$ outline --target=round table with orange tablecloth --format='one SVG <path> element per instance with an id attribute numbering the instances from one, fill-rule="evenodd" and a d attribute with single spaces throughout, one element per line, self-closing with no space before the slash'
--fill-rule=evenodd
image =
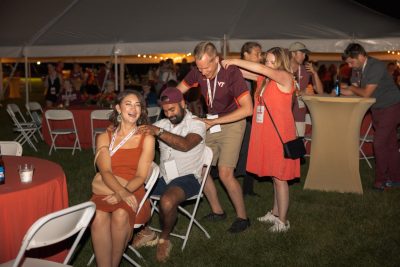
<path id="1" fill-rule="evenodd" d="M 50 161 L 33 157 L 3 156 L 3 160 L 5 164 L 5 184 L 0 185 L 0 264 L 15 258 L 21 246 L 23 238 L 30 226 L 38 219 L 48 214 L 68 207 L 68 195 L 65 175 L 63 170 L 60 165 Z M 35 251 L 34 254 L 40 257 L 55 261 L 62 262 L 67 254 L 67 247 L 52 247 L 54 246 Z M 26 163 L 33 164 L 34 168 L 33 178 L 31 183 L 21 183 L 18 171 L 18 166 Z"/>
<path id="2" fill-rule="evenodd" d="M 90 116 L 92 111 L 100 109 L 99 107 L 95 106 L 71 106 L 66 109 L 73 113 L 74 118 L 78 133 L 79 140 L 82 148 L 91 148 L 92 144 L 91 127 L 91 123 Z M 56 140 L 56 145 L 62 147 L 73 146 L 75 140 L 75 136 L 71 134 L 72 135 L 60 135 Z M 43 115 L 42 127 L 42 131 L 45 142 L 49 145 L 51 145 L 51 140 L 47 124 Z M 108 127 L 111 123 L 110 121 L 100 120 L 95 120 L 93 124 L 94 124 L 94 128 L 100 127 L 104 128 Z M 72 127 L 72 123 L 61 121 L 53 122 L 56 127 Z"/>

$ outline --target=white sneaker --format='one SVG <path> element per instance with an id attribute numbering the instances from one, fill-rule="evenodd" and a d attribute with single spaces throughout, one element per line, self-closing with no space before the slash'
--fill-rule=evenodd
<path id="1" fill-rule="evenodd" d="M 259 217 L 258 216 L 257 220 L 264 223 L 273 223 L 273 224 L 278 220 L 279 222 L 279 218 L 277 216 L 273 215 L 274 214 L 270 211 L 268 212 L 264 215 L 265 216 Z"/>
<path id="2" fill-rule="evenodd" d="M 274 223 L 275 224 L 268 229 L 270 232 L 277 233 L 286 232 L 290 229 L 290 225 L 289 221 L 286 221 L 286 224 L 279 220 L 279 219 Z"/>

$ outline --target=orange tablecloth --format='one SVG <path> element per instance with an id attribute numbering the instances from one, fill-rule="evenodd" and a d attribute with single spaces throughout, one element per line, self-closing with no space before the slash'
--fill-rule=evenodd
<path id="1" fill-rule="evenodd" d="M 92 144 L 91 133 L 90 115 L 93 110 L 100 109 L 95 106 L 73 106 L 68 108 L 73 114 L 78 133 L 79 138 L 80 142 L 82 148 L 91 148 Z M 59 135 L 56 140 L 56 146 L 73 146 L 75 135 Z M 42 131 L 45 141 L 49 145 L 51 145 L 51 140 L 47 125 L 43 115 L 42 127 Z M 103 127 L 105 128 L 111 124 L 111 122 L 107 121 L 94 120 L 94 127 Z M 51 122 L 57 127 L 72 127 L 72 123 L 65 121 L 59 121 L 55 122 Z"/>
<path id="2" fill-rule="evenodd" d="M 42 159 L 31 157 L 3 156 L 5 164 L 6 180 L 5 184 L 0 185 L 0 264 L 16 257 L 22 243 L 23 238 L 30 226 L 39 218 L 48 214 L 68 207 L 68 195 L 65 175 L 61 167 L 56 163 Z M 66 255 L 66 247 L 59 247 L 56 249 L 52 248 L 38 249 L 35 253 L 41 257 L 60 262 L 63 261 Z M 28 163 L 34 164 L 34 168 L 33 182 L 25 184 L 20 182 L 18 171 L 18 165 Z"/>

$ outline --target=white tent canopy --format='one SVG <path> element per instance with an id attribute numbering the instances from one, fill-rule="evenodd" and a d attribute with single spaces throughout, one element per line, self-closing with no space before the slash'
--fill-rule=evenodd
<path id="1" fill-rule="evenodd" d="M 380 14 L 348 0 L 311 0 L 307 1 L 271 0 L 258 1 L 246 0 L 232 0 L 226 1 L 204 0 L 200 1 L 188 0 L 160 1 L 114 0 L 40 0 L 34 1 L 12 0 L 3 0 L 0 4 L 0 57 L 7 58 L 22 57 L 107 56 L 117 53 L 121 55 L 131 55 L 149 53 L 190 53 L 199 41 L 212 40 L 220 49 L 223 45 L 223 37 L 227 35 L 227 45 L 230 52 L 238 52 L 245 41 L 252 40 L 260 42 L 265 49 L 274 46 L 286 47 L 293 41 L 302 41 L 314 52 L 341 52 L 351 40 L 361 42 L 369 52 L 400 49 L 400 20 Z"/>

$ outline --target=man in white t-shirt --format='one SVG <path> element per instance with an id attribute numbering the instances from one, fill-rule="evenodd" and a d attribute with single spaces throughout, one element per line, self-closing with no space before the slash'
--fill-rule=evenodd
<path id="1" fill-rule="evenodd" d="M 160 97 L 161 102 L 166 118 L 156 122 L 152 125 L 141 126 L 141 130 L 157 137 L 160 149 L 160 174 L 162 178 L 159 179 L 152 194 L 157 195 L 161 195 L 160 204 L 160 217 L 162 230 L 158 244 L 157 243 L 157 237 L 155 233 L 146 228 L 137 234 L 133 242 L 134 247 L 151 246 L 157 244 L 157 251 L 156 257 L 158 261 L 164 262 L 168 259 L 172 245 L 169 239 L 169 235 L 172 231 L 177 217 L 177 212 L 179 204 L 198 193 L 200 188 L 202 166 L 202 157 L 205 147 L 206 126 L 186 109 L 182 93 L 176 87 L 169 87 L 164 90 Z"/>

